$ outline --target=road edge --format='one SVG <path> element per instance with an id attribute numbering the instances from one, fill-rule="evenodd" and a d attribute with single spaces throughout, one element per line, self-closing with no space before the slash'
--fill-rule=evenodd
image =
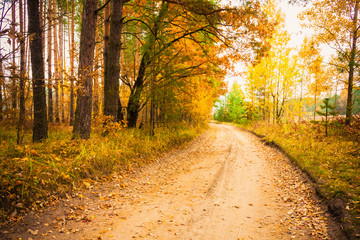
<path id="1" fill-rule="evenodd" d="M 316 193 L 323 201 L 327 207 L 332 216 L 340 226 L 340 227 L 345 235 L 349 240 L 356 240 L 360 239 L 360 231 L 356 231 L 356 226 L 352 220 L 350 215 L 346 209 L 346 201 L 339 197 L 333 198 L 328 198 L 322 193 L 321 188 L 322 183 L 306 169 L 302 169 L 297 162 L 295 158 L 290 155 L 275 141 L 266 139 L 266 136 L 258 134 L 253 131 L 244 128 L 236 124 L 230 123 L 225 123 L 234 126 L 242 130 L 250 133 L 257 137 L 266 145 L 276 149 L 286 156 L 290 161 L 293 165 L 295 167 L 305 174 L 307 178 L 311 181 L 314 186 Z"/>

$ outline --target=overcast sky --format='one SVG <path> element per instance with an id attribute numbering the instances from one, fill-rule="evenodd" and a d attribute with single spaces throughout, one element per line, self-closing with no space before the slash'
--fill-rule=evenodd
<path id="1" fill-rule="evenodd" d="M 304 10 L 304 7 L 300 5 L 289 4 L 287 0 L 278 0 L 278 5 L 281 9 L 285 16 L 285 27 L 288 32 L 291 36 L 291 40 L 290 41 L 289 46 L 295 48 L 300 49 L 302 43 L 305 36 L 311 34 L 310 30 L 303 29 L 300 24 L 300 20 L 297 17 L 300 12 Z M 237 81 L 240 86 L 243 82 L 240 76 L 233 76 L 230 74 L 225 78 L 228 83 L 228 89 L 230 90 L 234 82 Z M 237 66 L 238 71 L 244 71 L 244 68 L 240 62 Z"/>

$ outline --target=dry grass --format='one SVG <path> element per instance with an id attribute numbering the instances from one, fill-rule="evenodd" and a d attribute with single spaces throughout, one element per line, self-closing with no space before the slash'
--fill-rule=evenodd
<path id="1" fill-rule="evenodd" d="M 21 214 L 31 210 L 35 210 L 62 196 L 66 192 L 72 190 L 88 180 L 111 179 L 112 174 L 130 170 L 137 166 L 146 164 L 156 157 L 193 139 L 201 132 L 203 128 L 195 128 L 182 123 L 178 125 L 156 129 L 155 137 L 150 137 L 147 131 L 123 128 L 119 125 L 107 126 L 108 135 L 103 136 L 104 129 L 100 128 L 94 129 L 90 140 L 71 140 L 71 128 L 62 126 L 50 126 L 49 139 L 41 143 L 31 143 L 31 132 L 25 134 L 22 145 L 16 145 L 16 130 L 8 126 L 0 127 L 0 204 L 1 221 L 11 220 L 15 221 L 21 218 Z"/>
<path id="2" fill-rule="evenodd" d="M 296 164 L 310 175 L 318 185 L 320 194 L 327 199 L 340 198 L 346 201 L 346 207 L 351 214 L 355 223 L 359 226 L 360 210 L 360 146 L 359 142 L 360 130 L 360 118 L 355 118 L 351 127 L 344 127 L 341 121 L 336 121 L 331 124 L 330 128 L 329 135 L 325 137 L 323 125 L 320 122 L 314 123 L 272 124 L 261 122 L 254 123 L 247 126 L 245 128 L 254 132 L 259 135 L 263 136 L 266 142 L 274 143 L 282 149 Z"/>

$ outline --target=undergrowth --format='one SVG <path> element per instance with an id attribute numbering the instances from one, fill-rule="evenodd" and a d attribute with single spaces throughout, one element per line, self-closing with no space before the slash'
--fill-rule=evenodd
<path id="1" fill-rule="evenodd" d="M 344 127 L 343 120 L 335 121 L 331 123 L 328 136 L 325 136 L 324 127 L 320 122 L 307 123 L 309 122 L 298 123 L 278 124 L 271 124 L 263 122 L 256 122 L 243 127 L 263 137 L 266 142 L 274 143 L 283 149 L 291 160 L 296 162 L 296 164 L 310 175 L 319 186 L 319 193 L 326 199 L 340 198 L 346 201 L 347 207 L 355 222 L 359 227 L 360 221 L 360 140 L 360 118 L 356 116 L 351 127 Z"/>
<path id="2" fill-rule="evenodd" d="M 105 178 L 111 178 L 112 174 L 131 170 L 135 167 L 148 163 L 154 158 L 195 138 L 204 129 L 191 127 L 185 124 L 177 124 L 179 125 L 157 128 L 155 136 L 151 137 L 145 130 L 123 128 L 119 125 L 112 126 L 106 125 L 106 136 L 103 127 L 94 129 L 89 140 L 71 140 L 71 127 L 57 126 L 49 126 L 49 139 L 41 143 L 31 143 L 31 132 L 25 133 L 22 145 L 16 145 L 16 129 L 8 126 L 0 126 L 0 207 L 1 221 L 15 221 L 20 219 L 22 214 L 30 210 L 37 210 L 45 205 L 84 183 Z"/>

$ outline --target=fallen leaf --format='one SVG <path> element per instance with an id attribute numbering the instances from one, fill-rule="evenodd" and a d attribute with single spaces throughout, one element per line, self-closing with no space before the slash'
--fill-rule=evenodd
<path id="1" fill-rule="evenodd" d="M 36 236 L 37 235 L 39 230 L 36 230 L 28 229 L 28 232 L 33 235 Z"/>
<path id="2" fill-rule="evenodd" d="M 16 206 L 16 207 L 21 208 L 25 208 L 25 205 L 24 204 L 20 202 L 21 203 L 17 203 Z"/>
<path id="3" fill-rule="evenodd" d="M 41 155 L 34 150 L 30 150 L 30 154 L 35 156 L 39 156 Z"/>

